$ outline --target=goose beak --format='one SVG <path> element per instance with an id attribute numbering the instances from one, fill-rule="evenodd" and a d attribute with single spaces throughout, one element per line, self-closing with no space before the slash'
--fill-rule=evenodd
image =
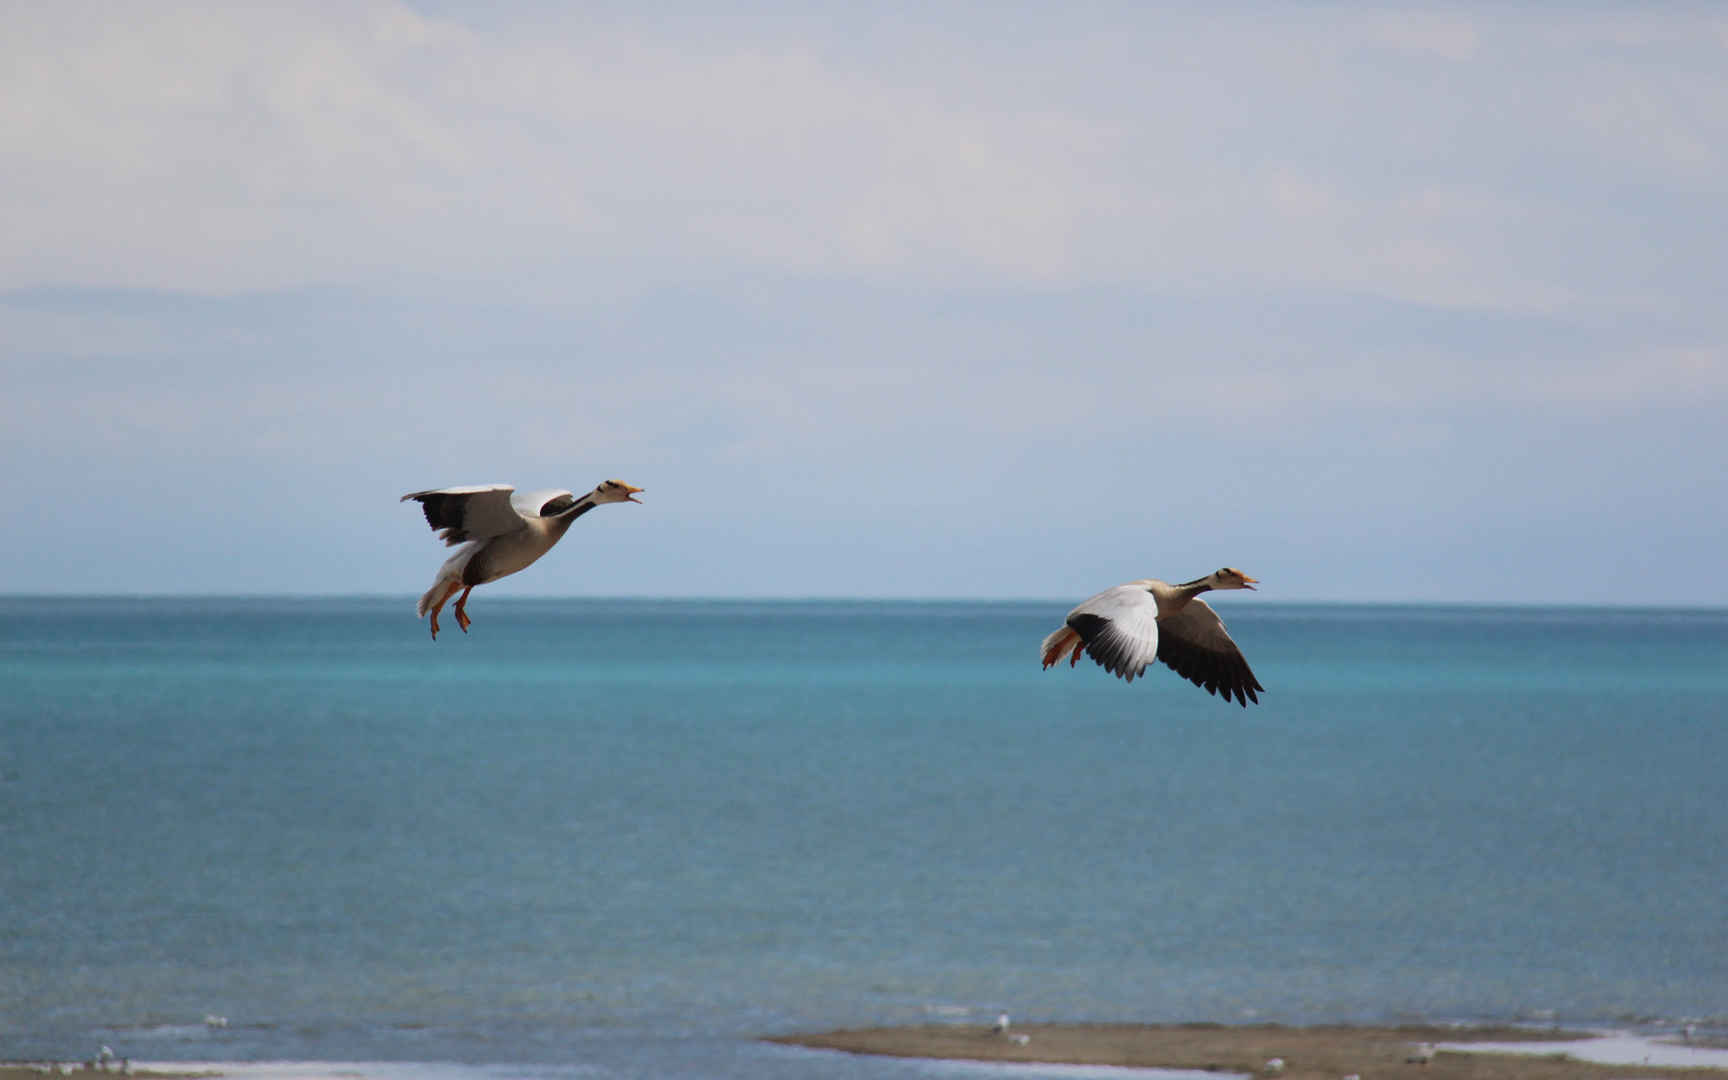
<path id="1" fill-rule="evenodd" d="M 634 495 L 643 491 L 644 489 L 625 484 L 626 494 L 626 500 L 635 503 L 640 504 L 641 500 L 635 498 Z"/>
<path id="2" fill-rule="evenodd" d="M 1243 587 L 1252 591 L 1254 591 L 1254 584 L 1258 583 L 1258 579 L 1251 578 L 1244 575 L 1243 578 Z"/>

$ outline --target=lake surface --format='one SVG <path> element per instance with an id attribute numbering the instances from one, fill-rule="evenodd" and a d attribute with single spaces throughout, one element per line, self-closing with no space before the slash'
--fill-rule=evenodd
<path id="1" fill-rule="evenodd" d="M 756 1036 L 849 1025 L 990 1019 L 1281 1022 L 1453 1019 L 1728 1023 L 1728 612 L 1696 611 L 1288 606 L 1234 593 L 1215 602 L 1267 691 L 1258 706 L 1226 705 L 1161 668 L 1129 686 L 1090 664 L 1040 671 L 1037 647 L 1066 604 L 475 599 L 473 632 L 429 640 L 408 599 L 0 599 L 0 1058 L 87 1058 L 101 1043 L 137 1060 L 413 1062 L 413 1076 L 902 1077 L 924 1067 L 765 1047 Z"/>

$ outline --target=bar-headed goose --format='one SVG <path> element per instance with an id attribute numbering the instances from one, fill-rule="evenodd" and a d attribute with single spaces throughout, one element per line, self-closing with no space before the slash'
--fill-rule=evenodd
<path id="1" fill-rule="evenodd" d="M 404 495 L 400 501 L 415 500 L 421 504 L 427 522 L 447 545 L 463 545 L 442 565 L 431 588 L 418 600 L 417 615 L 429 615 L 432 638 L 438 635 L 440 610 L 458 588 L 463 591 L 453 610 L 459 626 L 465 633 L 472 622 L 464 612 L 469 593 L 478 584 L 491 582 L 524 569 L 550 550 L 578 517 L 600 504 L 638 500 L 633 497 L 643 489 L 609 479 L 579 499 L 567 490 L 543 491 L 515 495 L 511 485 L 480 485 L 421 491 Z"/>
<path id="2" fill-rule="evenodd" d="M 1111 673 L 1130 682 L 1158 660 L 1183 677 L 1227 701 L 1233 698 L 1244 707 L 1263 690 L 1218 616 L 1198 595 L 1209 590 L 1252 589 L 1256 580 L 1232 568 L 1223 568 L 1205 577 L 1177 585 L 1150 578 L 1112 587 L 1086 600 L 1068 614 L 1064 626 L 1043 639 L 1042 658 L 1044 669 L 1053 666 L 1067 653 L 1072 667 L 1083 651 Z"/>

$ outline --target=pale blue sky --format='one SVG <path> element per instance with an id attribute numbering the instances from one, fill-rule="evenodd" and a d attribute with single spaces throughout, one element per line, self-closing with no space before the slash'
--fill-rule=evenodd
<path id="1" fill-rule="evenodd" d="M 545 561 L 489 591 L 560 595 L 1073 597 L 1140 575 L 1187 579 L 1228 563 L 1264 580 L 1264 599 L 1728 604 L 1728 15 L 1713 7 L 1027 4 L 749 5 L 729 17 L 625 5 L 340 3 L 284 5 L 9 4 L 0 53 L 0 488 L 10 533 L 0 592 L 419 593 L 444 555 L 401 492 L 469 482 L 584 488 L 612 476 L 646 488 L 645 503 L 590 514 Z"/>

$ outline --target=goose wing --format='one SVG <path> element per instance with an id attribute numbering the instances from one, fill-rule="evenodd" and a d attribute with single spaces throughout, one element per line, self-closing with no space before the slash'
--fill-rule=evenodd
<path id="1" fill-rule="evenodd" d="M 428 523 L 449 546 L 472 540 L 485 540 L 525 528 L 525 519 L 512 504 L 513 486 L 500 484 L 455 487 L 410 493 L 403 496 L 400 501 L 416 500 L 420 503 Z"/>
<path id="2" fill-rule="evenodd" d="M 1087 654 L 1103 668 L 1129 682 L 1143 673 L 1146 666 L 1154 662 L 1159 653 L 1159 630 L 1156 599 L 1142 585 L 1124 584 L 1104 591 L 1080 604 L 1069 613 L 1065 623 L 1084 641 Z"/>
<path id="3" fill-rule="evenodd" d="M 1156 650 L 1156 658 L 1181 676 L 1227 701 L 1234 700 L 1244 707 L 1251 700 L 1258 704 L 1257 691 L 1264 691 L 1251 671 L 1240 650 L 1213 609 L 1202 600 L 1194 598 L 1178 613 L 1159 620 L 1162 631 Z"/>

